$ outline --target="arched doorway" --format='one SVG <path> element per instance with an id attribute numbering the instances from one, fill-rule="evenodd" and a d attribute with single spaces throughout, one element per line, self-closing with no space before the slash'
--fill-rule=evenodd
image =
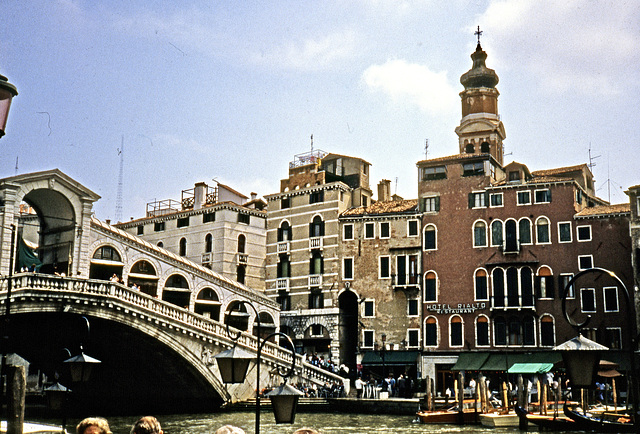
<path id="1" fill-rule="evenodd" d="M 113 246 L 105 245 L 98 248 L 94 253 L 90 262 L 90 272 L 89 277 L 92 279 L 108 280 L 115 274 L 121 279 L 124 264 L 118 251 Z"/>
<path id="2" fill-rule="evenodd" d="M 162 294 L 162 299 L 175 305 L 187 309 L 189 306 L 191 294 L 188 283 L 184 276 L 177 274 L 173 274 L 166 281 Z"/>
<path id="3" fill-rule="evenodd" d="M 207 287 L 200 290 L 195 301 L 195 305 L 194 309 L 195 313 L 199 314 L 219 322 L 220 312 L 220 307 L 221 303 L 217 294 L 212 288 Z"/>
<path id="4" fill-rule="evenodd" d="M 158 277 L 155 269 L 151 263 L 145 260 L 135 262 L 128 274 L 127 279 L 127 286 L 132 287 L 135 285 L 140 289 L 140 291 L 151 296 L 156 297 L 157 295 Z"/>
<path id="5" fill-rule="evenodd" d="M 349 369 L 349 374 L 350 378 L 355 379 L 356 371 L 356 353 L 358 346 L 358 296 L 348 288 L 338 297 L 339 311 L 338 326 L 340 363 L 345 364 Z"/>

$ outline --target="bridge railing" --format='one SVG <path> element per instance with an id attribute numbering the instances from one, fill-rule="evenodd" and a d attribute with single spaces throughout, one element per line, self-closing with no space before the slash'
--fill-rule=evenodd
<path id="1" fill-rule="evenodd" d="M 185 324 L 212 335 L 224 345 L 233 346 L 233 341 L 227 333 L 226 324 L 207 318 L 185 309 L 114 282 L 74 277 L 67 277 L 34 273 L 20 273 L 12 277 L 12 291 L 18 292 L 22 289 L 73 292 L 88 294 L 105 297 L 111 297 L 149 311 L 160 316 Z M 321 383 L 337 381 L 344 382 L 342 377 L 313 365 L 306 363 L 303 356 L 297 355 L 296 374 L 303 378 Z M 291 364 L 291 351 L 274 343 L 269 342 L 263 347 L 262 355 L 273 362 Z M 242 332 L 237 342 L 241 346 L 250 351 L 257 353 L 258 345 L 258 338 L 249 332 Z M 4 276 L 0 281 L 0 293 L 7 291 L 9 278 Z M 0 296 L 0 303 L 4 301 Z"/>

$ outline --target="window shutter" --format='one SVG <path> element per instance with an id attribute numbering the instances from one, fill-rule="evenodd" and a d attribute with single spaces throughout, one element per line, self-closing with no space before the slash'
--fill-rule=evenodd
<path id="1" fill-rule="evenodd" d="M 320 235 L 323 236 L 325 235 L 325 223 L 326 222 L 322 221 L 320 223 Z"/>
<path id="2" fill-rule="evenodd" d="M 549 276 L 547 279 L 547 293 L 548 297 L 553 298 L 555 298 L 555 289 L 554 287 L 555 281 L 552 276 Z"/>
<path id="3" fill-rule="evenodd" d="M 474 206 L 474 195 L 473 193 L 469 193 L 468 197 L 468 201 L 469 209 L 473 208 Z"/>
<path id="4" fill-rule="evenodd" d="M 551 190 L 550 188 L 548 191 L 548 202 L 551 202 L 552 199 Z"/>
<path id="5" fill-rule="evenodd" d="M 435 199 L 435 211 L 440 211 L 440 196 L 436 196 Z"/>
<path id="6" fill-rule="evenodd" d="M 534 285 L 535 293 L 537 298 L 541 298 L 541 279 L 544 277 L 539 276 L 535 276 L 534 281 Z"/>
<path id="7" fill-rule="evenodd" d="M 309 226 L 309 238 L 312 238 L 313 236 L 313 231 L 314 227 L 313 223 L 310 223 Z"/>
<path id="8" fill-rule="evenodd" d="M 484 192 L 484 205 L 485 207 L 489 206 L 489 192 Z"/>

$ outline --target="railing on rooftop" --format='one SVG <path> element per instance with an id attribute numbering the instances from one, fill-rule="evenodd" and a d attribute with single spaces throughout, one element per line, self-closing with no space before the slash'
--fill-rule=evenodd
<path id="1" fill-rule="evenodd" d="M 166 199 L 164 200 L 158 200 L 151 202 L 147 203 L 146 210 L 146 217 L 154 217 L 177 212 L 181 210 L 181 206 L 180 202 L 170 199 Z"/>
<path id="2" fill-rule="evenodd" d="M 306 165 L 319 163 L 321 159 L 325 157 L 328 153 L 324 151 L 320 150 L 312 150 L 307 152 L 295 155 L 294 160 L 289 163 L 289 167 L 290 169 Z"/>

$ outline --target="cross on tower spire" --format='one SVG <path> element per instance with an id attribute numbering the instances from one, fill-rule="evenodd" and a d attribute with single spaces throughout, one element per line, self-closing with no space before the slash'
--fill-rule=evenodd
<path id="1" fill-rule="evenodd" d="M 479 26 L 478 25 L 476 32 L 475 30 L 474 35 L 476 35 L 478 40 L 478 45 L 480 45 L 480 36 L 482 35 L 483 31 L 481 31 Z"/>

